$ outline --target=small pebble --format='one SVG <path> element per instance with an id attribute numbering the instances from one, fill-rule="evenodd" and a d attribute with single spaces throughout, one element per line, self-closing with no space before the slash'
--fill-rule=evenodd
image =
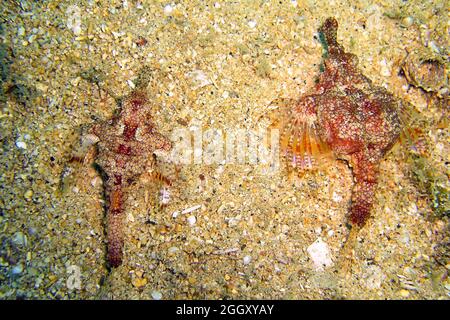
<path id="1" fill-rule="evenodd" d="M 133 286 L 137 287 L 135 288 L 140 288 L 146 285 L 147 284 L 147 280 L 146 278 L 142 278 L 136 277 L 138 278 L 134 278 L 132 281 Z"/>
<path id="2" fill-rule="evenodd" d="M 380 67 L 380 74 L 383 76 L 387 77 L 391 76 L 391 73 L 389 69 L 388 63 L 387 63 L 386 59 L 384 59 L 379 63 Z"/>
<path id="3" fill-rule="evenodd" d="M 28 38 L 28 42 L 31 43 L 35 40 L 37 36 L 34 34 L 30 35 Z"/>
<path id="4" fill-rule="evenodd" d="M 195 216 L 191 216 L 187 218 L 187 221 L 190 226 L 193 226 L 196 222 L 196 218 Z"/>
<path id="5" fill-rule="evenodd" d="M 248 255 L 244 257 L 243 260 L 244 265 L 248 265 L 251 261 L 251 256 Z"/>
<path id="6" fill-rule="evenodd" d="M 23 26 L 19 26 L 18 28 L 18 32 L 17 34 L 20 38 L 20 36 L 24 36 L 25 34 L 25 28 Z"/>
<path id="7" fill-rule="evenodd" d="M 167 15 L 171 15 L 171 14 L 173 11 L 173 7 L 169 4 L 165 6 L 164 9 L 164 14 Z"/>
<path id="8" fill-rule="evenodd" d="M 28 190 L 24 193 L 24 197 L 27 201 L 31 201 L 32 200 L 33 192 L 30 188 L 29 190 Z"/>
<path id="9" fill-rule="evenodd" d="M 13 275 L 17 275 L 22 273 L 23 271 L 23 265 L 21 264 L 20 264 L 16 265 L 16 266 L 12 268 L 11 272 Z"/>
<path id="10" fill-rule="evenodd" d="M 167 188 L 163 187 L 160 191 L 160 203 L 164 205 L 167 205 L 170 201 L 170 192 Z"/>
<path id="11" fill-rule="evenodd" d="M 248 22 L 248 26 L 253 29 L 254 28 L 256 27 L 257 23 L 255 20 L 251 20 Z"/>
<path id="12" fill-rule="evenodd" d="M 406 17 L 402 20 L 402 22 L 403 26 L 408 27 L 409 27 L 414 23 L 414 19 L 410 16 Z"/>
<path id="13" fill-rule="evenodd" d="M 135 273 L 135 274 L 138 278 L 142 278 L 144 272 L 141 270 L 137 270 L 133 272 Z"/>
<path id="14" fill-rule="evenodd" d="M 173 254 L 178 251 L 179 251 L 178 247 L 170 247 L 168 250 L 169 254 Z"/>
<path id="15" fill-rule="evenodd" d="M 27 236 L 25 235 L 21 232 L 16 232 L 14 235 L 13 240 L 12 240 L 16 245 L 23 246 L 27 246 Z"/>
<path id="16" fill-rule="evenodd" d="M 404 298 L 408 298 L 410 294 L 411 293 L 407 290 L 403 289 L 399 291 L 399 295 Z"/>
<path id="17" fill-rule="evenodd" d="M 334 202 L 339 202 L 343 200 L 341 199 L 343 199 L 341 195 L 340 195 L 334 191 L 332 197 L 332 198 Z"/>
<path id="18" fill-rule="evenodd" d="M 365 275 L 366 279 L 366 287 L 370 290 L 379 289 L 385 278 L 386 278 L 382 271 L 380 267 L 373 265 L 372 265 L 367 268 L 367 271 Z"/>
<path id="19" fill-rule="evenodd" d="M 154 300 L 161 300 L 162 298 L 162 293 L 159 291 L 155 291 L 157 290 L 153 291 L 152 291 L 151 295 Z"/>
<path id="20" fill-rule="evenodd" d="M 208 76 L 201 70 L 195 70 L 190 72 L 189 72 L 185 75 L 191 80 L 192 84 L 192 88 L 195 89 L 201 88 L 208 85 L 212 83 L 208 78 Z"/>
<path id="21" fill-rule="evenodd" d="M 440 54 L 441 54 L 439 47 L 438 47 L 434 41 L 430 41 L 428 44 L 428 47 L 432 49 L 435 53 Z"/>
<path id="22" fill-rule="evenodd" d="M 25 142 L 21 141 L 17 141 L 16 144 L 16 146 L 20 149 L 27 149 L 27 146 Z"/>
<path id="23" fill-rule="evenodd" d="M 102 184 L 102 179 L 100 177 L 96 177 L 91 180 L 91 185 L 95 188 L 100 185 Z"/>
<path id="24" fill-rule="evenodd" d="M 29 229 L 28 227 L 28 232 L 31 236 L 32 234 L 32 236 L 37 234 L 37 230 L 35 228 L 31 227 Z"/>
<path id="25" fill-rule="evenodd" d="M 318 271 L 322 271 L 325 267 L 330 267 L 333 263 L 331 257 L 330 251 L 328 245 L 320 238 L 319 237 L 316 241 L 307 248 L 307 251 L 313 262 L 316 270 Z"/>
<path id="26" fill-rule="evenodd" d="M 81 25 L 80 18 L 81 13 L 78 6 L 74 5 L 75 6 L 69 6 L 67 10 L 66 11 L 66 18 L 65 20 L 67 28 L 73 32 L 76 36 L 80 35 L 81 31 L 81 28 L 80 23 Z"/>

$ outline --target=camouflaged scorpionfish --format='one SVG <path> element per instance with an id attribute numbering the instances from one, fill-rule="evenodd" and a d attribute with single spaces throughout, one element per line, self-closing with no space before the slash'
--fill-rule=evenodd
<path id="1" fill-rule="evenodd" d="M 309 93 L 288 105 L 282 105 L 275 113 L 271 127 L 280 130 L 280 149 L 289 169 L 298 172 L 312 168 L 327 158 L 346 159 L 352 168 L 355 182 L 353 187 L 349 218 L 350 224 L 358 229 L 364 226 L 368 219 L 373 206 L 375 190 L 379 173 L 379 163 L 399 138 L 402 128 L 398 112 L 401 108 L 401 102 L 383 88 L 374 86 L 371 81 L 361 73 L 357 66 L 358 62 L 356 55 L 345 52 L 343 48 L 337 41 L 338 22 L 333 18 L 328 18 L 319 30 L 326 49 L 324 57 L 324 71 L 320 74 L 318 81 Z"/>

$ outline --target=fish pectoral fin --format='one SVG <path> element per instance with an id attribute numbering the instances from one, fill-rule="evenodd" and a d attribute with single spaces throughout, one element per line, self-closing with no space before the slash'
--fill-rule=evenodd
<path id="1" fill-rule="evenodd" d="M 296 171 L 300 172 L 306 170 L 317 169 L 328 160 L 332 159 L 333 155 L 329 146 L 321 137 L 318 131 L 316 122 L 306 117 L 297 117 L 291 119 L 283 128 L 280 135 L 280 151 L 286 162 L 287 166 L 294 168 Z"/>

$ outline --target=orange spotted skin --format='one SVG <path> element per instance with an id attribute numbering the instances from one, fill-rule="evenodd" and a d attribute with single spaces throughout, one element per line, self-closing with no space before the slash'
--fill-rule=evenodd
<path id="1" fill-rule="evenodd" d="M 343 48 L 337 41 L 337 21 L 333 18 L 328 18 L 319 30 L 327 44 L 328 50 L 324 60 L 324 72 L 320 74 L 318 81 L 310 93 L 302 97 L 290 109 L 280 113 L 278 123 L 272 127 L 281 129 L 281 149 L 289 167 L 302 170 L 319 162 L 326 152 L 330 151 L 334 157 L 347 160 L 352 169 L 355 182 L 352 193 L 352 201 L 349 216 L 350 224 L 362 227 L 366 223 L 372 209 L 379 170 L 379 163 L 399 138 L 401 127 L 398 115 L 399 102 L 383 88 L 374 86 L 358 69 L 356 56 L 345 52 Z"/>
<path id="2" fill-rule="evenodd" d="M 122 262 L 124 240 L 123 227 L 124 204 L 127 197 L 127 189 L 134 180 L 146 171 L 155 150 L 171 150 L 171 144 L 169 140 L 157 132 L 151 119 L 151 110 L 146 94 L 137 90 L 123 100 L 122 107 L 119 114 L 108 121 L 97 124 L 91 128 L 91 132 L 99 138 L 97 145 L 97 156 L 95 162 L 100 166 L 106 177 L 104 182 L 105 188 L 105 197 L 107 201 L 107 214 L 108 262 L 111 267 L 118 267 Z"/>

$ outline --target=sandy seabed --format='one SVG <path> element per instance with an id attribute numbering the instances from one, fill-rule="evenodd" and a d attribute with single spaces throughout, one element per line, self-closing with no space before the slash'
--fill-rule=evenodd
<path id="1" fill-rule="evenodd" d="M 90 1 L 4 1 L 0 4 L 2 21 L 0 32 L 2 84 L 0 111 L 2 152 L 0 171 L 0 299 L 56 299 L 270 299 L 448 299 L 450 290 L 449 235 L 448 209 L 449 139 L 447 103 L 410 84 L 399 69 L 408 52 L 421 49 L 439 52 L 448 65 L 448 15 L 445 0 L 424 4 L 420 1 L 246 1 L 237 2 L 173 1 Z M 114 98 L 126 96 L 142 82 L 154 108 L 154 117 L 159 131 L 169 137 L 175 128 L 228 130 L 232 129 L 257 130 L 270 102 L 278 98 L 298 98 L 314 85 L 322 58 L 322 48 L 317 36 L 317 28 L 330 15 L 339 21 L 338 40 L 346 50 L 358 56 L 361 71 L 375 83 L 413 105 L 418 117 L 424 124 L 421 140 L 413 149 L 398 144 L 384 159 L 372 217 L 357 238 L 350 278 L 342 278 L 333 271 L 349 229 L 346 225 L 352 184 L 352 172 L 342 160 L 306 174 L 293 184 L 282 170 L 271 172 L 263 164 L 240 163 L 173 165 L 163 153 L 157 158 L 161 171 L 173 180 L 168 205 L 159 208 L 160 189 L 151 184 L 136 182 L 126 203 L 124 260 L 122 266 L 110 271 L 106 268 L 102 181 L 94 167 L 68 164 L 84 128 L 99 119 L 109 119 L 117 108 Z M 315 265 L 308 247 L 321 242 L 332 260 L 324 267 Z M 438 189 L 423 181 L 431 176 Z M 446 195 L 438 197 L 429 190 L 438 190 Z"/>

